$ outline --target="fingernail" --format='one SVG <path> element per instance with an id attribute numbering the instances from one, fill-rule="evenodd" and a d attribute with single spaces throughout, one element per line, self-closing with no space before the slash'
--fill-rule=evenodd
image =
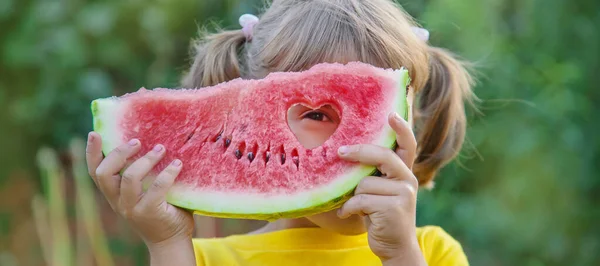
<path id="1" fill-rule="evenodd" d="M 163 146 L 159 144 L 157 145 L 152 149 L 156 152 L 161 152 L 163 150 Z"/>
<path id="2" fill-rule="evenodd" d="M 396 121 L 400 122 L 404 119 L 396 112 L 394 112 L 393 116 Z"/>
<path id="3" fill-rule="evenodd" d="M 341 146 L 338 151 L 341 155 L 345 155 L 351 152 L 352 148 L 348 146 Z"/>
<path id="4" fill-rule="evenodd" d="M 128 142 L 128 143 L 130 146 L 134 146 L 138 144 L 138 140 L 137 139 L 133 139 Z"/>
<path id="5" fill-rule="evenodd" d="M 92 136 L 92 132 L 91 131 L 88 135 L 88 142 L 92 142 L 94 139 L 93 134 Z"/>
<path id="6" fill-rule="evenodd" d="M 179 159 L 175 159 L 172 163 L 172 165 L 176 166 L 180 166 L 182 163 Z"/>

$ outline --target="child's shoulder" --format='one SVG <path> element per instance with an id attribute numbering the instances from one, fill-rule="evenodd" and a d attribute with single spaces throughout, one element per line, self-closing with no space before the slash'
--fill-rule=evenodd
<path id="1" fill-rule="evenodd" d="M 417 227 L 417 237 L 421 250 L 429 265 L 468 265 L 467 258 L 460 243 L 446 231 L 439 226 L 428 225 L 430 226 Z"/>
<path id="2" fill-rule="evenodd" d="M 440 226 L 432 225 L 425 225 L 427 226 L 417 227 L 416 233 L 419 241 L 437 241 L 450 242 L 450 243 L 454 242 L 458 243 L 451 235 Z"/>

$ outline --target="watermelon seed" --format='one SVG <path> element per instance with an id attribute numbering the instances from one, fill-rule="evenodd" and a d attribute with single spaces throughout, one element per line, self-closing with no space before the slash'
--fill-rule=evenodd
<path id="1" fill-rule="evenodd" d="M 285 150 L 283 146 L 284 145 L 282 145 L 279 150 L 280 154 L 281 163 L 282 165 L 285 164 L 286 155 L 285 154 Z"/>
<path id="2" fill-rule="evenodd" d="M 292 160 L 298 169 L 299 165 L 299 157 L 297 149 L 294 149 L 292 152 Z"/>
<path id="3" fill-rule="evenodd" d="M 257 155 L 258 145 L 259 144 L 254 144 L 250 150 L 249 150 L 248 154 L 248 158 L 250 161 L 251 163 L 254 160 L 255 156 L 256 153 Z"/>
<path id="4" fill-rule="evenodd" d="M 238 147 L 238 149 L 236 149 L 235 154 L 236 158 L 239 159 L 241 158 L 245 151 L 246 145 L 246 144 L 243 140 Z"/>
<path id="5" fill-rule="evenodd" d="M 195 130 L 191 132 L 187 137 L 186 142 L 185 140 L 184 145 L 188 143 L 192 138 L 194 136 Z"/>
<path id="6" fill-rule="evenodd" d="M 213 138 L 213 142 L 216 142 L 221 139 L 223 131 L 222 129 L 218 134 L 219 135 L 217 135 Z"/>
<path id="7" fill-rule="evenodd" d="M 269 143 L 266 150 L 263 158 L 265 162 L 265 164 L 268 163 L 268 162 L 270 158 L 270 141 Z"/>
<path id="8" fill-rule="evenodd" d="M 228 138 L 226 138 L 224 142 L 225 144 L 225 146 L 226 148 L 230 146 L 231 142 L 232 141 Z"/>

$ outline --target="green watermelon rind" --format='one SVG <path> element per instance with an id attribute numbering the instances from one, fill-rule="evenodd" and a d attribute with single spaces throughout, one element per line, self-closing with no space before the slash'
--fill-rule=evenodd
<path id="1" fill-rule="evenodd" d="M 222 204 L 216 200 L 221 199 L 226 202 L 231 200 L 232 193 L 222 194 L 201 192 L 195 193 L 183 188 L 179 189 L 177 184 L 173 186 L 167 196 L 167 201 L 171 204 L 201 215 L 223 218 L 252 219 L 261 220 L 274 220 L 282 218 L 294 218 L 307 216 L 332 210 L 338 208 L 353 196 L 356 186 L 363 177 L 370 176 L 377 172 L 377 167 L 365 165 L 359 165 L 344 176 L 337 177 L 333 183 L 316 189 L 305 194 L 304 198 L 309 199 L 294 204 L 293 200 L 298 198 L 291 195 L 287 201 L 281 197 L 275 199 L 261 200 L 264 206 L 253 206 L 250 214 L 248 206 L 240 206 L 236 207 L 231 204 Z M 118 123 L 112 114 L 119 114 L 119 101 L 117 97 L 106 98 L 94 100 L 91 105 L 94 130 L 103 136 L 103 151 L 106 155 L 117 146 L 124 142 L 116 130 L 118 125 L 106 123 Z M 402 68 L 398 70 L 385 70 L 387 74 L 401 86 L 398 90 L 394 105 L 396 107 L 394 111 L 404 118 L 409 120 L 409 104 L 407 96 L 407 87 L 410 82 L 410 78 L 406 69 Z M 373 143 L 394 149 L 396 145 L 396 134 L 391 127 L 386 126 L 381 138 Z M 155 179 L 151 177 L 144 180 L 149 181 Z"/>
<path id="2" fill-rule="evenodd" d="M 119 128 L 115 125 L 106 125 L 106 123 L 119 123 L 113 118 L 112 113 L 118 113 L 119 106 L 117 97 L 110 97 L 92 101 L 91 106 L 91 110 L 93 118 L 93 130 L 102 136 L 102 152 L 106 155 L 116 147 L 123 143 L 119 136 L 118 132 L 109 130 L 112 129 Z"/>

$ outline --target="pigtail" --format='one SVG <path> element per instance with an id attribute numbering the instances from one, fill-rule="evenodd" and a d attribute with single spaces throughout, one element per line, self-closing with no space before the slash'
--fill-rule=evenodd
<path id="1" fill-rule="evenodd" d="M 242 30 L 234 30 L 232 31 L 225 31 L 207 36 L 193 45 L 195 55 L 193 64 L 190 69 L 184 76 L 181 82 L 182 87 L 187 88 L 197 88 L 214 85 L 240 77 L 240 65 L 239 54 L 247 40 Z"/>
<path id="2" fill-rule="evenodd" d="M 457 156 L 463 143 L 466 131 L 466 118 L 464 105 L 465 101 L 470 101 L 473 97 L 471 89 L 473 81 L 466 67 L 466 63 L 462 62 L 455 58 L 451 52 L 440 48 L 429 47 L 430 63 L 430 72 L 429 79 L 418 97 L 418 105 L 415 111 L 417 125 L 418 155 L 413 168 L 421 186 L 432 186 L 432 182 L 438 170 Z"/>

